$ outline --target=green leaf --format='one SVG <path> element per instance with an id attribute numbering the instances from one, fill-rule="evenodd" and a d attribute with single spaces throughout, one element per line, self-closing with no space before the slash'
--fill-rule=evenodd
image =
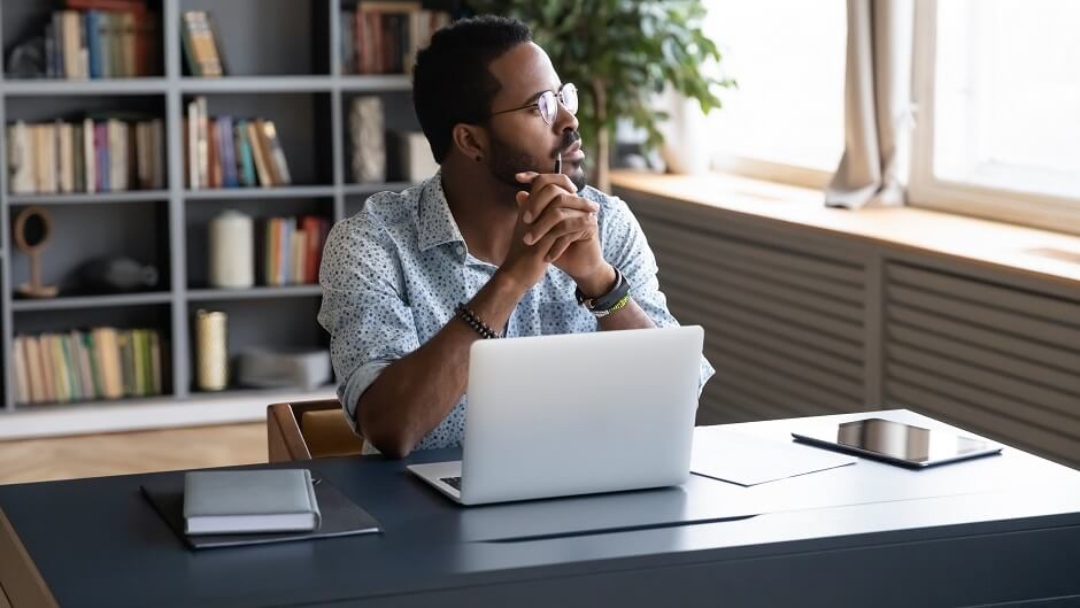
<path id="1" fill-rule="evenodd" d="M 716 43 L 701 29 L 707 10 L 702 0 L 466 0 L 467 6 L 477 12 L 515 16 L 533 28 L 535 42 L 545 49 L 563 81 L 578 83 L 582 98 L 578 116 L 581 132 L 587 143 L 595 141 L 601 129 L 613 129 L 620 116 L 645 130 L 648 147 L 658 145 L 662 140 L 657 126 L 670 117 L 652 106 L 652 94 L 661 93 L 667 84 L 689 98 L 696 100 L 705 113 L 720 108 L 722 90 L 738 87 L 735 80 L 722 75 L 723 58 Z M 595 79 L 603 80 L 606 104 L 599 109 L 589 83 Z"/>

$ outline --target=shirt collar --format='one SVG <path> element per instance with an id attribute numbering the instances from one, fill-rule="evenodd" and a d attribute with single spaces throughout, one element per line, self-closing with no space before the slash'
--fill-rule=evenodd
<path id="1" fill-rule="evenodd" d="M 420 196 L 419 207 L 419 225 L 418 244 L 421 252 L 444 244 L 457 242 L 464 243 L 464 239 L 448 205 L 441 181 L 441 169 L 425 183 Z"/>

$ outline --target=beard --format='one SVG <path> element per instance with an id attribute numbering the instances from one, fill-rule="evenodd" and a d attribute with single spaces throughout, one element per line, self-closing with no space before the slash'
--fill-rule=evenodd
<path id="1" fill-rule="evenodd" d="M 541 159 L 530 153 L 518 148 L 511 142 L 492 136 L 492 153 L 488 164 L 493 175 L 498 181 L 516 190 L 523 190 L 525 185 L 515 179 L 518 173 L 530 171 L 542 174 L 552 173 L 554 169 L 556 151 L 550 157 Z M 563 171 L 579 192 L 587 185 L 587 179 L 582 162 L 563 160 Z M 580 135 L 576 132 L 567 132 L 558 150 L 565 150 L 580 139 Z"/>

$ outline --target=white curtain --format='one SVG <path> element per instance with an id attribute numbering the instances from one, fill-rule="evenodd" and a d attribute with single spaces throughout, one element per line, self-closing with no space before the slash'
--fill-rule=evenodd
<path id="1" fill-rule="evenodd" d="M 913 43 L 914 5 L 913 0 L 847 0 L 848 27 L 845 90 L 845 150 L 838 168 L 826 191 L 826 205 L 835 207 L 858 208 L 866 206 L 898 206 L 904 204 L 910 151 L 910 136 L 912 123 L 911 74 Z"/>

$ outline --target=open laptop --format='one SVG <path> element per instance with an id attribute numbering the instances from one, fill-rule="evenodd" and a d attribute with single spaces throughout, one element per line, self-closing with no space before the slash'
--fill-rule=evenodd
<path id="1" fill-rule="evenodd" d="M 408 469 L 457 502 L 468 505 L 649 488 L 681 484 L 688 479 L 704 332 L 699 326 L 618 331 L 478 341 L 471 347 L 463 454 L 461 461 L 409 465 Z"/>

